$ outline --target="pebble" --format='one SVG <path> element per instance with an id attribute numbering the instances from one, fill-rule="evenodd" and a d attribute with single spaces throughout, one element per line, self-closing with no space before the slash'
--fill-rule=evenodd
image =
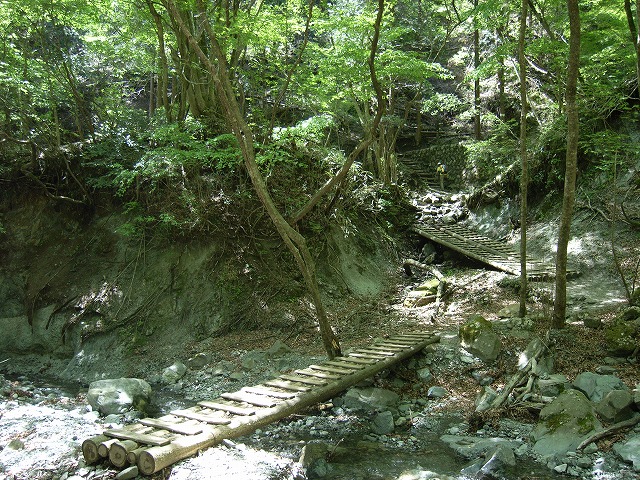
<path id="1" fill-rule="evenodd" d="M 568 468 L 568 464 L 564 463 L 554 467 L 553 470 L 558 473 L 564 473 L 566 472 Z"/>
<path id="2" fill-rule="evenodd" d="M 132 466 L 130 467 L 125 469 L 119 472 L 115 477 L 116 480 L 130 480 L 138 476 L 138 467 L 136 466 Z"/>

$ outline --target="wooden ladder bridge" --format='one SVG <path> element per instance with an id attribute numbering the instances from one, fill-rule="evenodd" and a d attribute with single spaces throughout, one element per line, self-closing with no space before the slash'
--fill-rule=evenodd
<path id="1" fill-rule="evenodd" d="M 502 242 L 489 238 L 461 225 L 457 224 L 423 223 L 412 228 L 414 232 L 429 240 L 433 241 L 473 259 L 497 269 L 515 275 L 520 275 L 520 253 L 510 246 Z M 527 256 L 527 277 L 533 280 L 549 279 L 555 277 L 555 263 Z M 575 271 L 568 271 L 568 275 L 576 275 Z"/>
<path id="2" fill-rule="evenodd" d="M 140 474 L 151 475 L 172 464 L 228 439 L 248 434 L 260 427 L 274 422 L 316 404 L 330 399 L 348 388 L 377 373 L 390 367 L 422 350 L 428 345 L 439 341 L 439 336 L 424 332 L 393 335 L 368 347 L 354 350 L 346 355 L 286 374 L 252 387 L 245 387 L 235 392 L 222 394 L 219 398 L 199 402 L 197 406 L 173 411 L 159 418 L 145 418 L 122 428 L 110 429 L 83 442 L 82 449 L 86 463 L 91 464 L 108 459 L 116 468 L 137 465 Z"/>

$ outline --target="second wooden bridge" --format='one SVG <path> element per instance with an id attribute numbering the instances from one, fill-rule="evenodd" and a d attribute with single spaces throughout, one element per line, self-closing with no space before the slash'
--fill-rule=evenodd
<path id="1" fill-rule="evenodd" d="M 424 332 L 393 335 L 368 347 L 357 349 L 344 356 L 286 374 L 252 387 L 247 387 L 235 392 L 222 394 L 219 398 L 199 402 L 197 406 L 172 412 L 160 418 L 145 418 L 134 424 L 118 429 L 110 429 L 83 442 L 82 449 L 86 463 L 91 464 L 107 459 L 116 467 L 121 468 L 136 464 L 141 475 L 150 475 L 201 450 L 218 444 L 223 440 L 248 434 L 260 427 L 274 422 L 308 407 L 332 398 L 348 388 L 417 353 L 428 345 L 439 341 L 439 336 Z"/>
<path id="2" fill-rule="evenodd" d="M 414 232 L 428 239 L 499 270 L 515 275 L 520 275 L 520 253 L 510 246 L 502 242 L 487 237 L 458 224 L 425 223 L 414 227 Z M 538 259 L 527 257 L 527 277 L 531 279 L 545 279 L 555 277 L 555 264 Z M 568 275 L 574 275 L 576 271 L 567 271 Z"/>

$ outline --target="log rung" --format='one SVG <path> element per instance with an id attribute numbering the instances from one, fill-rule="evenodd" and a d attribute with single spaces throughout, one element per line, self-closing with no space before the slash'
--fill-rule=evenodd
<path id="1" fill-rule="evenodd" d="M 393 356 L 398 352 L 393 352 L 386 350 L 380 350 L 374 348 L 374 347 L 371 347 L 367 348 L 357 349 L 355 353 L 366 353 L 375 355 L 388 356 Z"/>
<path id="2" fill-rule="evenodd" d="M 264 385 L 283 389 L 291 391 L 300 392 L 307 392 L 312 389 L 310 387 L 301 385 L 297 385 L 291 382 L 275 379 L 264 382 Z"/>
<path id="3" fill-rule="evenodd" d="M 290 399 L 294 398 L 299 394 L 278 391 L 267 388 L 255 387 L 244 387 L 241 391 L 280 399 Z"/>
<path id="4" fill-rule="evenodd" d="M 158 419 L 146 418 L 138 421 L 143 425 L 153 427 L 155 428 L 167 430 L 171 432 L 180 434 L 185 435 L 196 435 L 202 432 L 202 428 L 196 425 L 192 425 L 176 423 L 172 423 L 167 421 L 163 421 Z"/>
<path id="5" fill-rule="evenodd" d="M 280 376 L 281 379 L 313 386 L 321 386 L 326 385 L 329 381 L 319 379 L 293 375 L 289 375 L 285 374 Z"/>
<path id="6" fill-rule="evenodd" d="M 341 378 L 341 375 L 338 375 L 315 370 L 311 369 L 299 369 L 294 371 L 294 373 L 301 375 L 319 378 L 323 379 L 334 380 Z"/>
<path id="7" fill-rule="evenodd" d="M 353 353 L 349 353 L 348 356 L 350 358 L 352 357 L 365 359 L 380 360 L 389 357 L 387 357 L 383 355 L 374 355 L 366 353 L 361 353 L 355 352 Z"/>
<path id="8" fill-rule="evenodd" d="M 232 422 L 228 419 L 219 417 L 215 417 L 210 415 L 204 414 L 190 410 L 177 410 L 170 412 L 174 415 L 181 417 L 195 420 L 199 421 L 204 422 L 210 425 L 227 425 Z"/>
<path id="9" fill-rule="evenodd" d="M 344 367 L 340 368 L 336 368 L 330 365 L 323 364 L 321 365 L 310 365 L 308 368 L 310 369 L 329 372 L 330 373 L 334 373 L 344 375 L 353 373 L 353 369 L 348 369 Z"/>
<path id="10" fill-rule="evenodd" d="M 322 364 L 325 365 L 330 365 L 355 371 L 365 368 L 365 365 L 359 363 L 349 362 L 345 360 L 341 361 L 334 360 L 332 361 L 327 361 Z"/>
<path id="11" fill-rule="evenodd" d="M 113 429 L 104 431 L 104 435 L 120 440 L 132 440 L 137 443 L 156 446 L 163 446 L 168 444 L 171 442 L 171 438 L 164 437 L 152 434 L 142 434 L 123 429 Z"/>
<path id="12" fill-rule="evenodd" d="M 222 411 L 237 415 L 245 416 L 254 415 L 255 413 L 255 409 L 250 409 L 213 401 L 200 401 L 197 405 L 204 407 L 214 410 Z"/>
<path id="13" fill-rule="evenodd" d="M 384 346 L 377 344 L 369 347 L 368 346 L 368 350 L 373 350 L 383 352 L 381 353 L 388 352 L 393 352 L 394 354 L 398 352 L 406 349 L 406 347 L 397 347 L 399 346 L 392 347 Z"/>
<path id="14" fill-rule="evenodd" d="M 246 392 L 238 391 L 240 392 L 226 393 L 221 394 L 221 398 L 238 402 L 242 402 L 250 404 L 256 406 L 270 408 L 274 407 L 278 403 L 272 398 L 256 395 Z"/>
<path id="15" fill-rule="evenodd" d="M 377 359 L 357 358 L 352 358 L 348 356 L 349 357 L 339 357 L 334 360 L 334 361 L 343 362 L 353 363 L 361 365 L 362 365 L 364 369 L 366 366 L 371 365 L 377 362 Z"/>

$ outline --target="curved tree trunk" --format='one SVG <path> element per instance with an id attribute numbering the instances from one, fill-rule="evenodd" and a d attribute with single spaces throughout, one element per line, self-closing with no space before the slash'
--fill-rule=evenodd
<path id="1" fill-rule="evenodd" d="M 566 99 L 567 123 L 567 142 L 565 176 L 562 211 L 561 215 L 557 250 L 555 296 L 552 328 L 561 328 L 565 327 L 566 307 L 566 285 L 567 249 L 570 236 L 570 229 L 575 197 L 575 188 L 577 168 L 577 154 L 579 127 L 578 111 L 576 102 L 577 92 L 577 80 L 579 71 L 580 49 L 580 20 L 578 0 L 567 0 L 570 23 L 570 41 L 569 60 L 567 74 Z"/>
<path id="2" fill-rule="evenodd" d="M 164 0 L 165 7 L 187 40 L 191 49 L 198 57 L 203 66 L 205 66 L 213 82 L 225 116 L 239 143 L 247 170 L 256 192 L 276 229 L 295 259 L 299 269 L 303 276 L 315 307 L 322 341 L 330 359 L 341 355 L 340 345 L 330 325 L 320 296 L 313 259 L 303 236 L 286 221 L 273 202 L 256 162 L 252 131 L 241 112 L 231 81 L 225 54 L 208 22 L 206 12 L 202 2 L 198 0 L 199 16 L 210 39 L 215 65 L 204 52 L 185 24 L 172 0 Z"/>

